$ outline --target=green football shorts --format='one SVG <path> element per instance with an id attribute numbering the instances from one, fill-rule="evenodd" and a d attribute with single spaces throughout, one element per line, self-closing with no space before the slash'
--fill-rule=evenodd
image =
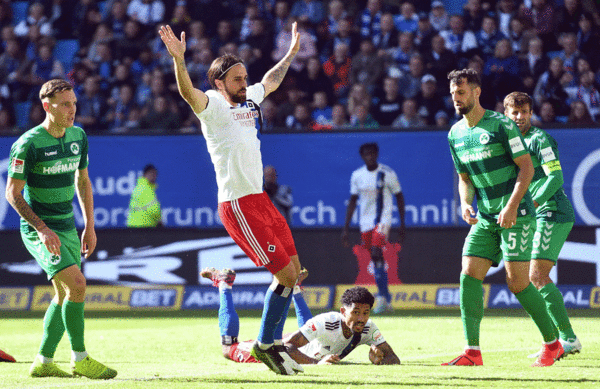
<path id="1" fill-rule="evenodd" d="M 506 261 L 530 261 L 531 257 L 532 243 L 535 230 L 536 219 L 532 216 L 518 217 L 515 225 L 511 229 L 506 229 L 499 226 L 495 220 L 491 221 L 478 216 L 479 222 L 472 226 L 465 240 L 462 255 L 466 256 L 481 257 L 492 261 L 492 266 L 497 267 L 502 259 Z"/>
<path id="2" fill-rule="evenodd" d="M 30 253 L 45 272 L 49 281 L 59 272 L 64 269 L 73 265 L 76 265 L 81 268 L 81 244 L 76 230 L 64 231 L 54 231 L 58 236 L 61 242 L 61 255 L 57 256 L 50 253 L 39 237 L 36 230 L 29 232 L 20 231 L 25 246 Z"/>
<path id="3" fill-rule="evenodd" d="M 552 222 L 542 219 L 538 219 L 537 222 L 535 234 L 533 240 L 532 259 L 540 259 L 549 260 L 556 263 L 559 254 L 574 224 L 573 222 L 563 223 Z"/>

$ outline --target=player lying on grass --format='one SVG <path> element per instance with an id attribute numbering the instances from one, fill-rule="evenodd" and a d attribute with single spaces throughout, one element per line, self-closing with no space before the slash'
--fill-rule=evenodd
<path id="1" fill-rule="evenodd" d="M 299 329 L 283 338 L 283 343 L 275 346 L 287 349 L 288 353 L 299 364 L 333 364 L 339 362 L 359 345 L 366 344 L 370 346 L 369 358 L 372 363 L 378 365 L 400 364 L 400 360 L 386 341 L 377 327 L 369 318 L 374 301 L 373 295 L 364 287 L 354 287 L 345 291 L 341 298 L 342 306 L 339 312 L 328 312 L 313 317 L 303 297 L 299 286 L 295 286 L 293 297 Z M 254 340 L 238 342 L 239 320 L 233 301 L 232 288 L 235 278 L 235 272 L 229 269 L 217 270 L 213 268 L 207 268 L 201 271 L 201 276 L 213 280 L 213 285 L 219 288 L 220 295 L 219 324 L 222 340 L 222 349 L 224 357 L 236 362 L 249 363 L 258 362 L 250 353 Z M 309 273 L 304 269 L 299 276 L 299 284 Z"/>

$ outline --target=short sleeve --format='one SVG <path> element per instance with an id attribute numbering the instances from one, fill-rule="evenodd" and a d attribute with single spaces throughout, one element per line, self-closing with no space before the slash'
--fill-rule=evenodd
<path id="1" fill-rule="evenodd" d="M 313 341 L 314 340 L 318 337 L 318 323 L 315 319 L 314 317 L 310 319 L 299 329 L 299 330 L 308 341 L 309 342 Z"/>
<path id="2" fill-rule="evenodd" d="M 505 147 L 509 152 L 513 160 L 523 155 L 528 154 L 523 138 L 518 128 L 514 122 L 507 117 L 503 116 L 500 120 L 500 126 L 501 130 L 506 136 L 506 140 Z"/>
<path id="3" fill-rule="evenodd" d="M 222 110 L 222 106 L 221 101 L 216 94 L 219 93 L 215 91 L 210 90 L 206 92 L 208 99 L 207 104 L 204 110 L 200 113 L 196 115 L 199 119 L 208 123 L 212 123 L 219 119 L 223 117 L 220 113 Z"/>
<path id="4" fill-rule="evenodd" d="M 449 145 L 451 154 L 455 168 L 458 174 L 464 173 L 468 173 L 467 169 L 465 167 L 460 161 L 452 144 L 452 140 L 449 139 Z"/>
<path id="5" fill-rule="evenodd" d="M 350 185 L 350 194 L 353 195 L 358 195 L 359 193 L 358 177 L 356 173 L 357 172 L 353 172 L 351 176 Z"/>
<path id="6" fill-rule="evenodd" d="M 78 170 L 82 170 L 87 168 L 89 164 L 88 144 L 88 140 L 87 136 L 83 130 L 82 131 L 82 148 L 81 157 Z"/>
<path id="7" fill-rule="evenodd" d="M 265 97 L 265 89 L 263 84 L 261 83 L 256 83 L 247 88 L 247 100 L 251 100 L 257 104 L 261 104 Z"/>
<path id="8" fill-rule="evenodd" d="M 376 326 L 372 321 L 366 338 L 363 342 L 369 345 L 373 345 L 377 346 L 386 342 L 386 341 L 377 326 Z"/>
<path id="9" fill-rule="evenodd" d="M 396 174 L 394 170 L 390 170 L 388 174 L 386 174 L 386 178 L 388 187 L 391 193 L 395 195 L 401 192 L 402 191 L 401 186 L 398 179 Z"/>
<path id="10" fill-rule="evenodd" d="M 9 177 L 21 180 L 26 180 L 30 171 L 33 167 L 35 162 L 34 159 L 34 153 L 32 149 L 31 143 L 23 143 L 20 139 L 12 145 L 9 161 L 8 174 Z"/>

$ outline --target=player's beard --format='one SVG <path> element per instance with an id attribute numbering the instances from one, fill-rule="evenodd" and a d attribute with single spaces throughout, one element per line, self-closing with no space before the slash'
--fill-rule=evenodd
<path id="1" fill-rule="evenodd" d="M 474 102 L 469 103 L 471 104 L 465 105 L 460 106 L 462 107 L 455 107 L 457 114 L 463 115 L 467 115 L 474 107 Z"/>
<path id="2" fill-rule="evenodd" d="M 230 93 L 232 92 L 228 90 L 227 93 L 229 94 L 231 101 L 237 104 L 240 104 L 245 102 L 246 100 L 246 94 L 241 94 L 242 90 L 245 92 L 247 92 L 246 91 L 245 87 L 244 89 L 240 89 L 237 93 Z"/>

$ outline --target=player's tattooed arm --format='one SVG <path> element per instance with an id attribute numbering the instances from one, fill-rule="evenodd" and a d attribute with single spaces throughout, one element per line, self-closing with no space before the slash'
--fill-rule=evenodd
<path id="1" fill-rule="evenodd" d="M 400 360 L 394 352 L 391 347 L 387 342 L 381 344 L 376 346 L 374 345 L 371 346 L 369 354 L 369 358 L 372 363 L 376 365 L 393 365 L 400 364 Z"/>
<path id="2" fill-rule="evenodd" d="M 292 28 L 292 41 L 288 53 L 272 68 L 265 74 L 261 82 L 265 89 L 265 97 L 274 91 L 279 87 L 283 80 L 296 54 L 298 53 L 300 45 L 300 35 L 297 30 L 297 23 L 294 21 Z"/>

